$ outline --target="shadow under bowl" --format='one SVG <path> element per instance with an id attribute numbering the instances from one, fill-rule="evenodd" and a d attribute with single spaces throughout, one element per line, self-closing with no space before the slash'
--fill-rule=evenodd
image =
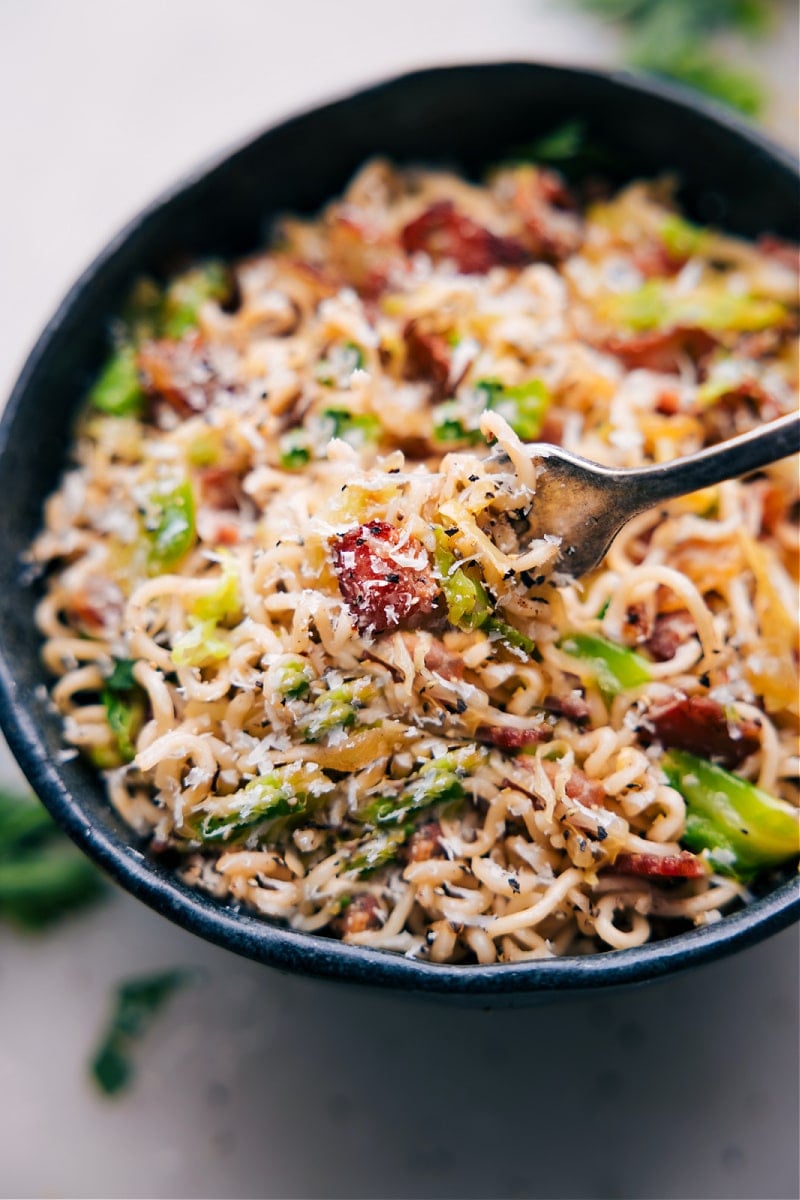
<path id="1" fill-rule="evenodd" d="M 722 956 L 774 933 L 797 917 L 800 906 L 796 880 L 788 880 L 720 922 L 631 950 L 490 967 L 434 965 L 289 930 L 192 890 L 147 853 L 107 803 L 100 779 L 82 760 L 60 762 L 60 720 L 48 707 L 40 638 L 34 624 L 35 589 L 24 581 L 21 559 L 41 525 L 43 504 L 67 463 L 75 412 L 105 354 L 108 323 L 134 279 L 142 272 L 162 274 L 173 261 L 209 254 L 238 255 L 263 246 L 272 218 L 283 212 L 313 213 L 341 191 L 363 160 L 380 153 L 402 163 L 444 164 L 473 175 L 568 120 L 583 123 L 591 153 L 585 164 L 617 182 L 674 171 L 681 182 L 681 200 L 691 217 L 747 236 L 768 232 L 797 239 L 798 177 L 795 161 L 734 116 L 676 89 L 630 76 L 525 63 L 499 63 L 424 70 L 383 83 L 283 122 L 189 178 L 131 222 L 77 281 L 46 328 L 25 366 L 0 423 L 0 596 L 0 725 L 31 784 L 59 824 L 108 874 L 159 913 L 212 942 L 285 970 L 476 1002 L 528 1003 L 537 998 L 645 981 Z"/>

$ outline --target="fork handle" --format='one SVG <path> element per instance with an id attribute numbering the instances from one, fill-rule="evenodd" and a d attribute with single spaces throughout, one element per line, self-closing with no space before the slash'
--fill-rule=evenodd
<path id="1" fill-rule="evenodd" d="M 751 472 L 800 451 L 800 410 L 786 415 L 772 422 L 731 439 L 721 445 L 708 448 L 685 458 L 653 466 L 613 472 L 615 483 L 627 488 L 635 487 L 644 508 L 661 501 L 678 497 Z"/>

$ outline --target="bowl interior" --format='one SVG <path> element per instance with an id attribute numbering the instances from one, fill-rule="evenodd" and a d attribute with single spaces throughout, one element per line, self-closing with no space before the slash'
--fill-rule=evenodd
<path id="1" fill-rule="evenodd" d="M 786 925 L 800 902 L 790 882 L 721 924 L 632 951 L 513 967 L 441 968 L 286 931 L 232 910 L 182 886 L 159 862 L 149 862 L 131 842 L 130 832 L 109 809 L 95 773 L 79 760 L 59 764 L 60 720 L 48 709 L 39 638 L 32 619 L 36 591 L 26 583 L 20 560 L 41 524 L 43 503 L 65 465 L 75 411 L 103 355 L 108 321 L 132 280 L 143 271 L 163 273 L 184 256 L 241 253 L 263 245 L 273 218 L 283 211 L 311 213 L 338 193 L 365 159 L 380 153 L 401 162 L 445 164 L 474 175 L 567 120 L 580 120 L 597 167 L 616 181 L 674 172 L 680 181 L 682 201 L 692 216 L 750 236 L 763 232 L 798 238 L 798 179 L 790 158 L 730 117 L 657 85 L 597 73 L 525 64 L 495 64 L 424 71 L 383 84 L 293 119 L 264 134 L 174 190 L 125 229 L 76 284 L 48 326 L 22 373 L 0 427 L 0 476 L 4 491 L 0 520 L 0 716 L 11 746 L 40 796 L 73 837 L 127 887 L 161 912 L 232 949 L 288 968 L 409 988 L 477 995 L 495 992 L 516 995 L 642 979 L 718 954 Z"/>

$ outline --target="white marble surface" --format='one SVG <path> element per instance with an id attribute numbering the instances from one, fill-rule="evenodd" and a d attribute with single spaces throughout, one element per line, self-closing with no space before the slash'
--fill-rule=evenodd
<path id="1" fill-rule="evenodd" d="M 4 1197 L 494 1197 L 783 1198 L 797 1195 L 798 938 L 790 931 L 736 958 L 649 988 L 518 1012 L 460 1011 L 281 976 L 203 944 L 120 893 L 104 906 L 45 937 L 26 940 L 0 928 L 0 1194 Z M 0 256 L 5 286 L 0 292 L 0 392 L 5 394 L 43 321 L 84 263 L 141 204 L 198 160 L 295 108 L 410 65 L 480 58 L 526 57 L 589 63 L 612 62 L 618 46 L 614 32 L 588 24 L 555 0 L 410 0 L 394 6 L 367 0 L 260 2 L 256 0 L 0 0 Z M 85 1068 L 115 980 L 168 964 L 203 967 L 203 981 L 177 998 L 141 1049 L 139 1079 L 131 1094 L 112 1104 L 95 1096 Z M 769 122 L 779 137 L 796 142 L 796 14 L 786 7 L 778 34 L 751 54 L 771 70 L 776 96 Z"/>

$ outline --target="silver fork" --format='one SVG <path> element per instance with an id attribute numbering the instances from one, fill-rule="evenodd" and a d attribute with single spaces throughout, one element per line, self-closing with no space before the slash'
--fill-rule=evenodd
<path id="1" fill-rule="evenodd" d="M 536 488 L 529 524 L 531 539 L 554 534 L 562 538 L 556 568 L 577 578 L 599 565 L 617 532 L 634 516 L 663 502 L 757 470 L 800 450 L 800 412 L 796 412 L 698 453 L 663 464 L 634 469 L 613 469 L 595 463 L 556 446 L 536 442 L 526 448 L 536 467 Z"/>

